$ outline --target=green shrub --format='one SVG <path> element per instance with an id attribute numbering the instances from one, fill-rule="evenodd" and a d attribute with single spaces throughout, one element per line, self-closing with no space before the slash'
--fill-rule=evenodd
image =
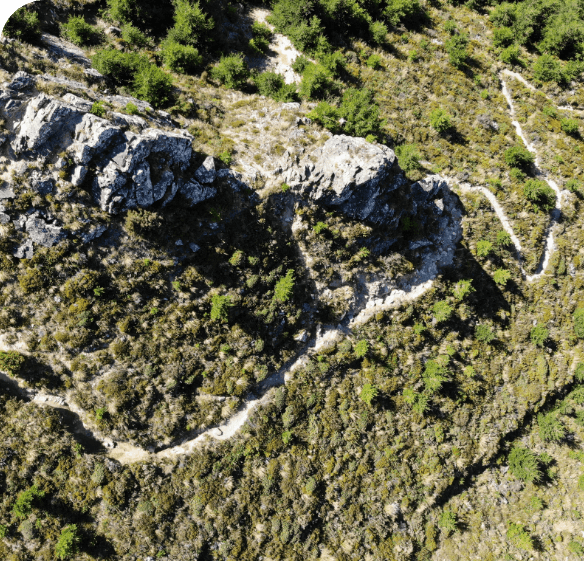
<path id="1" fill-rule="evenodd" d="M 140 67 L 134 78 L 134 93 L 138 98 L 146 101 L 155 107 L 159 107 L 165 104 L 169 101 L 171 95 L 173 84 L 172 77 L 154 64 L 148 64 Z"/>
<path id="2" fill-rule="evenodd" d="M 139 110 L 137 106 L 133 103 L 129 102 L 126 106 L 125 109 L 126 113 L 128 113 L 130 115 L 135 115 L 139 113 Z"/>
<path id="3" fill-rule="evenodd" d="M 508 47 L 513 43 L 515 39 L 515 35 L 514 31 L 510 28 L 506 27 L 503 27 L 495 29 L 493 37 L 493 44 L 497 47 Z"/>
<path id="4" fill-rule="evenodd" d="M 305 67 L 299 89 L 300 96 L 306 99 L 323 99 L 335 91 L 337 88 L 328 71 L 325 67 L 319 64 L 311 64 Z"/>
<path id="5" fill-rule="evenodd" d="M 235 55 L 225 56 L 221 57 L 220 61 L 211 71 L 212 77 L 227 87 L 234 89 L 240 89 L 245 85 L 250 75 L 248 67 L 241 53 Z"/>
<path id="6" fill-rule="evenodd" d="M 475 331 L 475 335 L 478 340 L 485 343 L 491 343 L 495 339 L 495 335 L 492 330 L 491 327 L 485 324 L 481 324 L 476 327 Z"/>
<path id="7" fill-rule="evenodd" d="M 12 376 L 17 376 L 20 372 L 25 362 L 25 357 L 16 351 L 0 351 L 0 370 Z"/>
<path id="8" fill-rule="evenodd" d="M 378 389 L 374 386 L 368 383 L 365 383 L 360 393 L 360 399 L 364 402 L 370 405 L 373 400 L 378 394 Z"/>
<path id="9" fill-rule="evenodd" d="M 252 25 L 252 34 L 254 38 L 262 38 L 270 42 L 273 36 L 273 33 L 269 26 L 263 23 L 255 21 Z"/>
<path id="10" fill-rule="evenodd" d="M 90 112 L 94 115 L 99 117 L 102 118 L 106 115 L 106 110 L 104 106 L 103 101 L 97 101 L 92 104 L 92 106 Z"/>
<path id="11" fill-rule="evenodd" d="M 560 122 L 562 130 L 567 134 L 573 136 L 578 134 L 579 130 L 579 123 L 576 119 L 564 118 Z"/>
<path id="12" fill-rule="evenodd" d="M 424 11 L 418 0 L 388 0 L 383 13 L 385 17 L 391 25 L 395 26 L 401 23 L 408 24 L 417 24 L 424 18 Z"/>
<path id="13" fill-rule="evenodd" d="M 366 64 L 369 68 L 376 69 L 380 68 L 381 66 L 381 58 L 378 54 L 373 54 L 367 59 Z"/>
<path id="14" fill-rule="evenodd" d="M 416 144 L 405 144 L 396 147 L 395 151 L 397 156 L 399 165 L 406 173 L 414 171 L 420 168 L 420 156 Z"/>
<path id="15" fill-rule="evenodd" d="M 125 222 L 125 227 L 129 234 L 136 237 L 145 237 L 155 235 L 159 230 L 162 224 L 162 219 L 160 215 L 154 212 L 143 209 L 138 209 L 136 210 L 129 210 L 126 215 Z"/>
<path id="16" fill-rule="evenodd" d="M 191 45 L 183 45 L 176 42 L 167 40 L 163 43 L 161 53 L 164 64 L 170 69 L 175 72 L 185 74 L 193 73 L 196 69 L 202 65 L 203 59 L 198 50 Z"/>
<path id="17" fill-rule="evenodd" d="M 502 51 L 499 56 L 500 60 L 506 64 L 517 65 L 521 62 L 519 57 L 520 55 L 520 50 L 519 46 L 515 45 L 511 45 L 503 50 Z"/>
<path id="18" fill-rule="evenodd" d="M 12 513 L 16 518 L 23 519 L 28 518 L 32 510 L 33 503 L 36 498 L 41 498 L 45 495 L 44 491 L 39 490 L 34 484 L 33 486 L 26 490 L 19 493 L 12 509 Z"/>
<path id="19" fill-rule="evenodd" d="M 296 86 L 293 84 L 286 84 L 282 76 L 273 72 L 263 72 L 255 77 L 254 80 L 260 94 L 273 99 L 277 101 L 284 102 L 294 101 L 297 97 L 296 90 Z"/>
<path id="20" fill-rule="evenodd" d="M 276 283 L 274 291 L 274 299 L 279 302 L 283 303 L 287 302 L 290 298 L 293 292 L 295 282 L 294 273 L 294 269 L 287 270 L 287 274 L 283 277 Z"/>
<path id="21" fill-rule="evenodd" d="M 426 390 L 431 394 L 441 389 L 444 382 L 448 381 L 448 372 L 443 360 L 427 360 L 422 376 Z"/>
<path id="22" fill-rule="evenodd" d="M 544 82 L 559 82 L 563 80 L 561 62 L 549 54 L 542 54 L 533 65 L 533 70 L 535 78 Z"/>
<path id="23" fill-rule="evenodd" d="M 456 22 L 452 19 L 448 19 L 444 24 L 443 29 L 444 27 L 444 31 L 450 35 L 454 35 L 457 31 L 457 27 Z"/>
<path id="24" fill-rule="evenodd" d="M 261 37 L 253 38 L 249 41 L 249 47 L 252 53 L 261 54 L 265 53 L 269 47 L 269 41 Z"/>
<path id="25" fill-rule="evenodd" d="M 526 551 L 530 551 L 534 549 L 534 546 L 532 538 L 522 525 L 518 524 L 510 523 L 506 535 L 510 542 L 515 546 Z"/>
<path id="26" fill-rule="evenodd" d="M 195 47 L 202 43 L 204 39 L 208 38 L 215 25 L 213 19 L 203 12 L 199 2 L 192 2 L 189 0 L 175 0 L 174 5 L 174 27 L 168 32 L 168 40 L 185 45 L 190 45 Z"/>
<path id="27" fill-rule="evenodd" d="M 125 43 L 131 46 L 139 49 L 146 47 L 148 43 L 148 39 L 146 35 L 138 28 L 130 24 L 127 24 L 122 27 L 122 38 Z"/>
<path id="28" fill-rule="evenodd" d="M 26 270 L 26 273 L 19 278 L 19 284 L 25 294 L 29 294 L 34 293 L 40 291 L 44 287 L 45 283 L 44 276 L 40 270 L 35 268 L 30 268 Z"/>
<path id="29" fill-rule="evenodd" d="M 367 340 L 361 340 L 355 345 L 354 350 L 355 355 L 358 359 L 363 357 L 368 353 L 369 349 L 369 344 Z"/>
<path id="30" fill-rule="evenodd" d="M 540 325 L 536 325 L 531 329 L 530 334 L 530 338 L 532 343 L 538 347 L 542 347 L 545 343 L 549 336 L 549 331 L 544 327 Z"/>
<path id="31" fill-rule="evenodd" d="M 430 117 L 430 123 L 432 127 L 438 132 L 442 134 L 446 132 L 452 128 L 452 117 L 445 110 L 441 108 L 437 108 L 431 112 Z"/>
<path id="32" fill-rule="evenodd" d="M 326 224 L 322 222 L 318 222 L 313 228 L 313 230 L 317 235 L 324 231 L 326 231 L 328 228 Z"/>
<path id="33" fill-rule="evenodd" d="M 309 59 L 301 55 L 297 57 L 294 61 L 291 66 L 294 71 L 298 74 L 303 75 L 304 71 L 309 65 L 313 64 Z"/>
<path id="34" fill-rule="evenodd" d="M 574 330 L 578 338 L 584 338 L 584 308 L 577 308 L 573 316 L 574 326 Z"/>
<path id="35" fill-rule="evenodd" d="M 575 377 L 579 382 L 583 382 L 584 380 L 584 363 L 580 363 L 576 366 L 575 371 Z"/>
<path id="36" fill-rule="evenodd" d="M 381 123 L 379 117 L 379 108 L 374 99 L 373 93 L 367 89 L 348 88 L 343 95 L 339 111 L 340 116 L 346 120 L 344 127 L 344 132 L 348 135 L 364 137 L 370 134 L 378 134 Z"/>
<path id="37" fill-rule="evenodd" d="M 369 31 L 372 42 L 378 45 L 383 45 L 387 38 L 388 33 L 388 29 L 386 25 L 382 22 L 378 21 L 373 21 L 369 27 Z"/>
<path id="38" fill-rule="evenodd" d="M 457 528 L 457 518 L 455 513 L 450 510 L 444 510 L 440 516 L 438 523 L 438 526 L 444 530 L 448 534 L 455 532 Z"/>
<path id="39" fill-rule="evenodd" d="M 534 179 L 530 179 L 525 184 L 523 189 L 525 197 L 539 207 L 546 211 L 550 211 L 555 207 L 556 201 L 556 196 L 554 190 L 545 181 Z"/>
<path id="40" fill-rule="evenodd" d="M 212 305 L 210 315 L 211 320 L 216 321 L 222 322 L 226 322 L 228 318 L 228 313 L 229 309 L 232 305 L 230 298 L 226 295 L 222 296 L 217 294 L 212 296 Z"/>
<path id="41" fill-rule="evenodd" d="M 517 446 L 515 446 L 510 453 L 508 459 L 509 465 L 509 469 L 512 475 L 524 481 L 529 482 L 539 481 L 542 475 L 537 457 L 531 450 Z"/>
<path id="42" fill-rule="evenodd" d="M 511 237 L 509 233 L 503 230 L 502 230 L 497 233 L 496 240 L 497 245 L 501 247 L 507 247 L 511 245 L 512 241 Z"/>
<path id="43" fill-rule="evenodd" d="M 68 559 L 76 553 L 80 539 L 76 525 L 73 524 L 66 527 L 62 530 L 58 541 L 55 547 L 55 554 L 58 559 Z"/>
<path id="44" fill-rule="evenodd" d="M 113 48 L 98 50 L 92 58 L 93 66 L 102 74 L 112 79 L 117 86 L 127 86 L 132 83 L 134 76 L 141 66 L 149 64 L 147 59 L 144 55 L 140 55 L 136 53 L 125 53 Z"/>
<path id="45" fill-rule="evenodd" d="M 584 547 L 581 543 L 574 540 L 571 540 L 568 545 L 568 549 L 570 552 L 580 556 L 584 556 Z"/>
<path id="46" fill-rule="evenodd" d="M 510 271 L 503 269 L 498 269 L 493 273 L 493 278 L 496 284 L 500 286 L 505 287 L 510 279 L 511 275 Z"/>
<path id="47" fill-rule="evenodd" d="M 467 296 L 475 291 L 471 280 L 461 280 L 456 283 L 453 289 L 453 296 L 459 301 L 464 300 Z"/>
<path id="48" fill-rule="evenodd" d="M 556 442 L 562 440 L 566 434 L 565 428 L 561 422 L 558 419 L 556 414 L 552 412 L 545 415 L 541 414 L 538 414 L 537 421 L 540 438 L 545 441 L 554 441 Z"/>
<path id="49" fill-rule="evenodd" d="M 528 171 L 533 164 L 535 159 L 533 154 L 528 150 L 522 146 L 517 145 L 506 150 L 504 154 L 504 158 L 507 165 L 512 168 L 519 168 Z"/>
<path id="50" fill-rule="evenodd" d="M 90 43 L 94 40 L 96 33 L 96 29 L 91 25 L 87 23 L 83 17 L 70 16 L 68 22 L 62 25 L 62 32 L 68 40 L 80 46 L 88 45 Z"/>
<path id="51" fill-rule="evenodd" d="M 450 63 L 457 68 L 461 68 L 465 63 L 468 57 L 468 53 L 467 49 L 468 43 L 468 37 L 464 34 L 460 33 L 453 36 L 445 43 L 445 47 L 448 54 Z"/>
<path id="52" fill-rule="evenodd" d="M 314 121 L 334 133 L 340 132 L 340 125 L 339 121 L 340 117 L 340 112 L 338 108 L 324 101 L 318 104 L 307 116 Z"/>
<path id="53" fill-rule="evenodd" d="M 432 310 L 434 314 L 435 320 L 439 323 L 446 321 L 450 318 L 453 312 L 453 308 L 445 301 L 438 301 L 433 305 Z"/>
<path id="54" fill-rule="evenodd" d="M 31 43 L 37 41 L 41 34 L 41 28 L 38 14 L 34 11 L 21 7 L 12 14 L 6 23 L 2 32 L 6 37 L 13 38 L 25 42 Z"/>
<path id="55" fill-rule="evenodd" d="M 511 26 L 515 23 L 516 19 L 516 5 L 508 2 L 504 2 L 495 6 L 490 14 L 489 18 L 492 23 L 496 26 Z"/>
<path id="56" fill-rule="evenodd" d="M 487 240 L 479 240 L 477 243 L 477 248 L 476 252 L 478 257 L 485 257 L 491 253 L 493 249 L 493 246 L 491 242 Z"/>

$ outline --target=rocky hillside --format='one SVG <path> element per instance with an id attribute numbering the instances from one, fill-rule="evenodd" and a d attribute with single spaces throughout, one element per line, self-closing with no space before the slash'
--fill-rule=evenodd
<path id="1" fill-rule="evenodd" d="M 0 444 L 0 556 L 4 559 L 129 559 L 333 559 L 337 560 L 576 559 L 584 555 L 581 513 L 584 399 L 584 296 L 582 292 L 583 98 L 579 8 L 559 2 L 399 2 L 338 4 L 276 0 L 266 5 L 178 1 L 166 4 L 120 0 L 74 2 L 42 0 L 13 14 L 0 43 L 0 416 L 5 437 Z"/>

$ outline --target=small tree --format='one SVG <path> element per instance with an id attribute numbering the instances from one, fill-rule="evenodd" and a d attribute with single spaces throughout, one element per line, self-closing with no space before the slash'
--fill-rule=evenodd
<path id="1" fill-rule="evenodd" d="M 235 55 L 225 56 L 221 57 L 220 61 L 211 71 L 212 77 L 220 82 L 228 88 L 239 89 L 245 85 L 250 75 L 248 67 L 241 53 Z"/>
<path id="2" fill-rule="evenodd" d="M 567 134 L 573 136 L 577 135 L 579 131 L 579 122 L 575 119 L 565 118 L 560 121 L 562 130 Z"/>
<path id="3" fill-rule="evenodd" d="M 203 63 L 203 57 L 199 54 L 198 50 L 191 45 L 183 45 L 176 42 L 166 40 L 163 45 L 161 53 L 165 65 L 173 71 L 178 73 L 187 74 L 194 72 Z"/>
<path id="4" fill-rule="evenodd" d="M 468 57 L 468 52 L 467 48 L 469 40 L 465 34 L 460 33 L 452 36 L 444 45 L 449 56 L 450 63 L 457 68 L 462 68 Z"/>
<path id="5" fill-rule="evenodd" d="M 20 519 L 24 519 L 28 517 L 32 511 L 32 505 L 36 498 L 42 498 L 46 494 L 34 485 L 32 487 L 18 494 L 17 498 L 12 508 L 12 512 L 15 517 Z"/>
<path id="6" fill-rule="evenodd" d="M 530 169 L 534 162 L 535 157 L 530 151 L 523 147 L 517 145 L 506 150 L 504 154 L 504 158 L 507 165 L 512 168 L 519 168 L 525 170 Z"/>
<path id="7" fill-rule="evenodd" d="M 503 269 L 498 269 L 493 273 L 493 278 L 496 284 L 502 287 L 506 286 L 511 277 L 510 271 Z"/>
<path id="8" fill-rule="evenodd" d="M 435 320 L 439 323 L 446 321 L 450 318 L 453 312 L 453 308 L 448 305 L 447 301 L 438 301 L 433 305 L 432 310 L 434 314 Z"/>
<path id="9" fill-rule="evenodd" d="M 530 551 L 534 549 L 534 546 L 532 538 L 522 525 L 518 524 L 510 523 L 508 527 L 507 533 L 507 537 L 511 543 L 517 547 L 526 551 Z"/>
<path id="10" fill-rule="evenodd" d="M 200 6 L 200 2 L 192 2 L 188 0 L 175 0 L 174 23 L 174 27 L 168 32 L 168 38 L 173 41 L 185 45 L 198 46 L 204 38 L 208 36 L 210 32 L 214 27 L 214 21 L 204 13 Z"/>
<path id="11" fill-rule="evenodd" d="M 545 415 L 541 414 L 538 415 L 537 420 L 540 438 L 545 441 L 553 441 L 557 442 L 561 440 L 565 437 L 566 433 L 564 425 L 559 421 L 555 412 L 552 412 Z"/>
<path id="12" fill-rule="evenodd" d="M 369 343 L 365 340 L 360 340 L 355 346 L 354 350 L 356 358 L 361 358 L 365 356 L 369 350 Z"/>
<path id="13" fill-rule="evenodd" d="M 537 457 L 531 450 L 517 446 L 515 446 L 510 453 L 508 459 L 510 472 L 517 478 L 528 482 L 539 481 L 542 475 Z"/>
<path id="14" fill-rule="evenodd" d="M 80 539 L 76 525 L 72 524 L 64 528 L 55 547 L 55 554 L 58 559 L 67 559 L 76 553 Z"/>
<path id="15" fill-rule="evenodd" d="M 145 100 L 154 106 L 158 107 L 167 103 L 170 97 L 173 84 L 172 77 L 154 64 L 141 66 L 134 78 L 134 91 L 137 98 Z"/>
<path id="16" fill-rule="evenodd" d="M 467 296 L 475 291 L 472 285 L 472 280 L 461 280 L 456 283 L 453 289 L 453 295 L 457 300 L 462 301 Z"/>
<path id="17" fill-rule="evenodd" d="M 95 36 L 96 32 L 95 28 L 86 22 L 83 17 L 71 16 L 73 17 L 69 17 L 68 22 L 62 25 L 63 34 L 65 35 L 67 39 L 76 44 L 82 46 L 91 43 Z"/>
<path id="18" fill-rule="evenodd" d="M 293 268 L 287 271 L 286 276 L 281 278 L 276 284 L 274 291 L 274 299 L 279 302 L 283 303 L 287 302 L 290 298 L 293 292 L 295 281 L 294 272 Z"/>
<path id="19" fill-rule="evenodd" d="M 554 191 L 545 181 L 534 179 L 529 179 L 524 186 L 524 194 L 527 199 L 539 207 L 546 211 L 550 211 L 555 207 L 556 201 L 556 196 Z"/>
<path id="20" fill-rule="evenodd" d="M 544 82 L 552 82 L 550 81 L 558 82 L 562 81 L 563 77 L 562 73 L 562 69 L 560 61 L 550 54 L 542 54 L 533 65 L 533 69 L 535 78 Z"/>
<path id="21" fill-rule="evenodd" d="M 6 23 L 2 32 L 5 36 L 29 43 L 37 40 L 40 36 L 41 30 L 39 18 L 37 13 L 22 7 L 15 11 L 10 17 Z"/>
<path id="22" fill-rule="evenodd" d="M 210 315 L 211 320 L 216 321 L 222 322 L 226 322 L 228 318 L 228 313 L 229 309 L 232 305 L 230 298 L 226 295 L 219 295 L 217 294 L 212 296 L 212 305 Z"/>
<path id="23" fill-rule="evenodd" d="M 574 325 L 574 329 L 576 334 L 578 338 L 584 338 L 584 308 L 577 308 L 573 316 Z"/>
<path id="24" fill-rule="evenodd" d="M 509 233 L 503 230 L 502 230 L 497 233 L 496 242 L 498 246 L 502 247 L 506 247 L 510 246 L 512 242 L 511 237 Z"/>
<path id="25" fill-rule="evenodd" d="M 420 168 L 420 155 L 416 145 L 414 144 L 406 144 L 397 146 L 395 151 L 398 158 L 398 162 L 401 168 L 407 173 L 416 170 Z"/>
<path id="26" fill-rule="evenodd" d="M 332 79 L 328 70 L 323 65 L 308 64 L 303 71 L 303 77 L 299 89 L 300 96 L 305 99 L 313 99 L 320 100 L 325 98 L 336 89 L 335 83 Z"/>
<path id="27" fill-rule="evenodd" d="M 148 40 L 145 34 L 141 30 L 131 24 L 127 24 L 122 27 L 122 38 L 125 43 L 130 46 L 137 48 L 144 48 L 148 44 Z"/>
<path id="28" fill-rule="evenodd" d="M 446 534 L 450 534 L 456 531 L 457 527 L 457 517 L 455 513 L 450 510 L 444 510 L 441 514 L 438 522 L 438 526 L 444 530 Z"/>
<path id="29" fill-rule="evenodd" d="M 495 335 L 489 325 L 481 324 L 476 327 L 475 331 L 475 335 L 478 340 L 487 344 L 491 342 L 495 339 Z"/>
<path id="30" fill-rule="evenodd" d="M 16 376 L 20 373 L 21 369 L 25 362 L 25 357 L 16 351 L 0 351 L 0 370 L 7 373 L 12 376 Z"/>
<path id="31" fill-rule="evenodd" d="M 375 21 L 370 24 L 369 29 L 370 34 L 372 42 L 376 44 L 380 45 L 384 44 L 387 38 L 388 32 L 388 28 L 383 22 Z"/>
<path id="32" fill-rule="evenodd" d="M 505 49 L 504 48 L 499 57 L 501 61 L 507 64 L 516 65 L 520 63 L 521 61 L 519 57 L 520 55 L 520 50 L 519 46 L 515 45 L 511 45 Z"/>
<path id="33" fill-rule="evenodd" d="M 491 253 L 493 246 L 491 242 L 487 240 L 481 240 L 477 242 L 477 256 L 480 257 L 485 257 Z"/>
<path id="34" fill-rule="evenodd" d="M 538 347 L 542 347 L 545 343 L 549 336 L 549 331 L 544 326 L 540 325 L 536 325 L 531 329 L 530 336 L 532 343 Z"/>
<path id="35" fill-rule="evenodd" d="M 374 386 L 368 383 L 366 383 L 363 387 L 360 394 L 360 399 L 369 405 L 370 405 L 372 401 L 378 394 L 378 389 Z"/>
<path id="36" fill-rule="evenodd" d="M 439 108 L 432 111 L 430 115 L 430 123 L 432 127 L 438 132 L 442 134 L 446 132 L 452 128 L 452 118 L 443 108 Z"/>

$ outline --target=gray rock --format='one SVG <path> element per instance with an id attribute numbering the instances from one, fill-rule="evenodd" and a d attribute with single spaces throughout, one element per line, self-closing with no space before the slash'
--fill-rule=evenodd
<path id="1" fill-rule="evenodd" d="M 193 253 L 195 253 L 200 250 L 200 246 L 194 243 L 189 243 L 189 247 Z"/>
<path id="2" fill-rule="evenodd" d="M 17 92 L 33 87 L 35 85 L 35 81 L 34 77 L 23 71 L 19 71 L 13 76 L 12 81 L 8 84 L 7 89 Z"/>
<path id="3" fill-rule="evenodd" d="M 222 180 L 226 181 L 230 188 L 235 191 L 239 191 L 248 186 L 243 182 L 243 175 L 238 172 L 228 169 L 223 169 L 216 172 L 216 178 Z"/>
<path id="4" fill-rule="evenodd" d="M 0 200 L 8 199 L 12 199 L 15 198 L 15 194 L 12 188 L 8 186 L 0 189 Z"/>
<path id="5" fill-rule="evenodd" d="M 36 213 L 34 213 L 28 217 L 25 224 L 25 228 L 30 237 L 30 240 L 36 244 L 49 248 L 56 244 L 62 239 L 66 237 L 66 235 L 62 228 L 58 226 L 49 224 Z"/>
<path id="6" fill-rule="evenodd" d="M 140 117 L 131 115 L 127 115 L 116 112 L 111 113 L 111 119 L 113 123 L 119 126 L 125 127 L 130 126 L 135 126 L 141 130 L 147 127 L 147 121 Z"/>
<path id="7" fill-rule="evenodd" d="M 86 165 L 90 162 L 96 153 L 103 152 L 114 139 L 117 136 L 121 136 L 121 131 L 118 127 L 112 126 L 110 122 L 106 120 L 91 114 L 85 114 L 75 130 L 76 143 L 73 147 L 73 155 L 74 159 L 77 164 Z"/>
<path id="8" fill-rule="evenodd" d="M 82 184 L 86 177 L 88 171 L 87 167 L 79 165 L 75 167 L 72 173 L 71 178 L 71 182 L 73 186 L 78 187 Z"/>
<path id="9" fill-rule="evenodd" d="M 446 188 L 447 190 L 447 182 L 438 175 L 431 175 L 411 185 L 411 196 L 413 200 L 417 205 L 422 204 L 422 205 L 433 199 Z"/>
<path id="10" fill-rule="evenodd" d="M 153 196 L 153 188 L 150 176 L 150 168 L 148 162 L 143 161 L 135 169 L 132 176 L 138 206 L 145 207 L 152 205 L 154 201 Z"/>
<path id="11" fill-rule="evenodd" d="M 214 160 L 213 156 L 208 156 L 205 160 L 195 173 L 195 177 L 198 182 L 205 184 L 209 184 L 214 182 L 216 177 L 216 172 Z"/>
<path id="12" fill-rule="evenodd" d="M 42 195 L 46 195 L 52 192 L 55 186 L 54 181 L 51 177 L 42 177 L 39 172 L 34 172 L 31 176 L 31 185 L 33 190 L 38 193 Z"/>
<path id="13" fill-rule="evenodd" d="M 105 29 L 105 33 L 108 35 L 116 37 L 121 37 L 122 31 L 120 28 L 114 26 L 110 26 Z"/>
<path id="14" fill-rule="evenodd" d="M 174 175 L 170 170 L 165 170 L 161 175 L 159 180 L 153 187 L 153 198 L 154 202 L 155 202 L 163 198 L 168 188 L 174 180 Z"/>
<path id="15" fill-rule="evenodd" d="M 68 93 L 63 96 L 63 100 L 73 106 L 82 111 L 88 112 L 91 110 L 93 103 L 77 96 L 71 93 Z"/>
<path id="16" fill-rule="evenodd" d="M 331 138 L 308 158 L 287 172 L 285 180 L 295 191 L 325 206 L 336 207 L 350 217 L 379 224 L 392 224 L 397 225 L 404 203 L 397 191 L 407 183 L 397 164 L 397 159 L 393 151 L 385 146 L 371 144 L 361 138 L 356 138 L 340 135 Z"/>
<path id="17" fill-rule="evenodd" d="M 193 205 L 204 201 L 213 197 L 217 194 L 217 190 L 215 188 L 207 186 L 203 186 L 194 180 L 190 180 L 189 182 L 183 183 L 180 189 L 181 194 Z"/>
<path id="18" fill-rule="evenodd" d="M 12 254 L 19 259 L 23 259 L 24 258 L 28 259 L 32 259 L 34 252 L 32 241 L 29 239 L 19 246 Z"/>
<path id="19" fill-rule="evenodd" d="M 7 214 L 3 212 L 0 212 L 0 224 L 6 224 L 10 222 L 10 216 Z"/>
<path id="20" fill-rule="evenodd" d="M 84 74 L 90 79 L 96 82 L 100 82 L 105 80 L 105 77 L 99 72 L 93 68 L 85 68 L 84 70 Z"/>
<path id="21" fill-rule="evenodd" d="M 55 59 L 64 57 L 71 60 L 76 63 L 89 68 L 91 64 L 84 51 L 69 42 L 44 32 L 41 36 L 41 41 L 45 46 L 50 55 Z"/>
<path id="22" fill-rule="evenodd" d="M 40 94 L 30 102 L 27 108 L 18 133 L 12 145 L 16 155 L 28 151 L 34 152 L 36 155 L 47 156 L 53 152 L 55 147 L 66 142 L 83 118 L 84 112 L 68 104 L 50 98 L 44 94 Z"/>
<path id="23" fill-rule="evenodd" d="M 107 226 L 101 225 L 93 228 L 86 234 L 82 234 L 81 237 L 83 244 L 88 243 L 100 237 L 107 230 Z"/>

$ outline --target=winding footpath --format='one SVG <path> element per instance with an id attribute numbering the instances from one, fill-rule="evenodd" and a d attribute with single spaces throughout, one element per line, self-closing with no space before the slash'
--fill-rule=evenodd
<path id="1" fill-rule="evenodd" d="M 292 377 L 294 372 L 305 365 L 320 350 L 350 334 L 352 329 L 366 322 L 377 313 L 398 307 L 418 299 L 431 288 L 441 268 L 453 262 L 456 246 L 462 235 L 460 223 L 461 215 L 453 195 L 449 193 L 445 198 L 445 203 L 452 215 L 451 223 L 441 233 L 441 241 L 435 251 L 426 256 L 420 268 L 411 275 L 390 286 L 377 283 L 365 284 L 356 309 L 341 324 L 318 329 L 316 334 L 295 357 L 261 383 L 258 389 L 259 396 L 249 395 L 239 410 L 222 424 L 203 430 L 179 444 L 156 452 L 146 450 L 125 442 L 113 442 L 108 439 L 100 439 L 82 424 L 83 411 L 67 403 L 65 398 L 33 393 L 18 386 L 15 381 L 4 376 L 3 380 L 16 387 L 20 394 L 32 401 L 55 407 L 67 409 L 78 415 L 80 428 L 75 431 L 91 437 L 105 445 L 107 456 L 124 464 L 168 459 L 189 453 L 213 440 L 222 441 L 232 438 L 243 427 L 257 407 L 270 401 L 273 389 L 284 384 Z M 503 94 L 507 102 L 514 127 L 527 149 L 535 155 L 535 175 L 549 184 L 556 194 L 556 207 L 550 212 L 550 220 L 546 233 L 544 249 L 536 273 L 529 276 L 523 268 L 523 252 L 521 244 L 495 195 L 487 188 L 466 183 L 459 184 L 450 178 L 444 178 L 452 188 L 457 187 L 461 192 L 482 194 L 486 197 L 514 245 L 523 276 L 527 282 L 533 282 L 543 275 L 555 248 L 555 233 L 561 213 L 563 194 L 557 184 L 540 167 L 540 159 L 536 148 L 528 141 L 517 119 L 512 97 L 508 89 L 505 77 L 515 78 L 532 90 L 536 89 L 520 75 L 504 69 L 500 74 Z M 559 109 L 573 110 L 566 106 Z"/>

